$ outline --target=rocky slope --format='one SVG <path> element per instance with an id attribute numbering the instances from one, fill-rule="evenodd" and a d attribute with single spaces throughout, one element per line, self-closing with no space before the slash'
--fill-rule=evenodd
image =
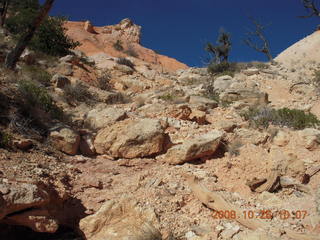
<path id="1" fill-rule="evenodd" d="M 163 71 L 175 71 L 179 69 L 186 69 L 187 67 L 185 64 L 181 63 L 174 59 L 157 53 L 140 45 L 141 39 L 141 27 L 135 24 L 129 19 L 124 19 L 118 24 L 110 26 L 98 27 L 92 26 L 90 22 L 68 22 L 65 27 L 67 28 L 67 34 L 74 40 L 78 41 L 82 44 L 78 49 L 82 51 L 87 55 L 90 56 L 103 65 L 108 64 L 108 59 L 110 62 L 110 57 L 128 57 L 125 53 L 114 49 L 113 45 L 118 39 L 122 42 L 124 50 L 128 50 L 129 49 L 137 54 L 137 57 L 143 61 L 152 65 L 152 67 Z"/>
<path id="2" fill-rule="evenodd" d="M 318 88 L 310 82 L 299 84 L 300 76 L 312 79 L 313 70 L 300 67 L 294 70 L 285 64 L 260 64 L 256 66 L 245 66 L 233 76 L 210 76 L 204 68 L 194 68 L 165 72 L 155 65 L 140 58 L 130 58 L 134 66 L 120 64 L 114 56 L 105 64 L 93 57 L 87 57 L 80 51 L 53 61 L 47 59 L 38 59 L 30 52 L 18 65 L 22 68 L 16 73 L 0 71 L 0 131 L 1 135 L 0 152 L 0 239 L 44 239 L 61 239 L 116 240 L 125 239 L 150 240 L 191 240 L 232 239 L 236 240 L 281 239 L 319 239 L 320 227 L 320 158 L 320 130 L 317 124 L 305 125 L 298 121 L 299 129 L 291 127 L 295 118 L 278 122 L 268 118 L 274 109 L 287 107 L 315 113 L 320 118 Z M 65 119 L 51 119 L 34 103 L 30 110 L 30 114 L 34 113 L 35 119 L 29 119 L 20 111 L 26 95 L 21 95 L 21 81 L 29 78 L 25 69 L 33 55 L 34 60 L 32 66 L 38 69 L 46 69 L 53 75 L 49 82 L 40 83 L 64 113 Z M 95 32 L 104 31 L 83 23 L 68 23 L 77 26 L 70 35 L 82 32 L 84 37 L 93 34 L 83 45 L 91 56 L 104 49 L 104 45 L 97 49 L 93 42 Z M 139 43 L 139 29 L 120 34 L 107 27 L 108 37 Z M 263 109 L 251 118 L 246 117 L 250 108 Z M 34 82 L 40 80 L 33 75 Z"/>

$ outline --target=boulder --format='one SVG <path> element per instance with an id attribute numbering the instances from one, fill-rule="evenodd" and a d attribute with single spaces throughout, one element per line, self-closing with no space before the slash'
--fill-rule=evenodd
<path id="1" fill-rule="evenodd" d="M 314 150 L 318 148 L 320 143 L 320 131 L 316 129 L 311 128 L 307 128 L 298 132 L 301 138 L 302 142 L 302 143 L 304 146 L 306 148 L 311 151 Z"/>
<path id="2" fill-rule="evenodd" d="M 281 130 L 279 131 L 278 131 L 276 135 L 273 139 L 273 143 L 278 146 L 280 147 L 284 147 L 285 146 L 289 143 L 290 139 L 290 135 L 287 133 Z"/>
<path id="3" fill-rule="evenodd" d="M 81 138 L 79 148 L 82 155 L 90 157 L 95 155 L 96 153 L 95 148 L 93 142 L 93 137 L 89 134 L 84 134 L 86 135 L 82 135 Z"/>
<path id="4" fill-rule="evenodd" d="M 205 97 L 197 96 L 190 96 L 189 102 L 190 104 L 198 106 L 199 105 L 203 105 L 208 109 L 212 109 L 218 107 L 218 103 L 216 101 L 209 99 Z"/>
<path id="5" fill-rule="evenodd" d="M 250 69 L 246 69 L 242 71 L 245 75 L 250 76 L 254 75 L 259 74 L 260 70 L 259 72 L 259 69 L 255 68 L 248 68 Z"/>
<path id="6" fill-rule="evenodd" d="M 61 151 L 65 153 L 70 155 L 74 155 L 77 154 L 79 148 L 80 140 L 80 135 L 69 127 L 61 127 L 59 126 L 52 129 L 51 130 L 50 137 L 52 141 L 54 146 Z"/>
<path id="7" fill-rule="evenodd" d="M 127 116 L 126 111 L 123 110 L 118 108 L 110 107 L 106 107 L 108 108 L 100 109 L 94 109 L 88 112 L 85 122 L 85 124 L 92 128 L 96 130 L 107 127 L 108 126 L 113 124 L 118 121 L 123 120 L 128 117 Z"/>
<path id="8" fill-rule="evenodd" d="M 222 92 L 228 89 L 232 83 L 236 82 L 231 76 L 225 75 L 223 76 L 221 76 L 215 79 L 214 82 L 213 86 L 215 91 L 220 92 Z"/>
<path id="9" fill-rule="evenodd" d="M 28 65 L 32 65 L 36 63 L 36 56 L 34 52 L 27 49 L 26 49 L 21 56 L 20 59 Z"/>
<path id="10" fill-rule="evenodd" d="M 197 110 L 195 109 L 194 108 L 189 116 L 189 120 L 197 123 L 200 125 L 202 125 L 207 124 L 206 117 L 206 113 L 203 111 Z"/>
<path id="11" fill-rule="evenodd" d="M 81 219 L 79 226 L 85 237 L 85 239 L 92 240 L 122 240 L 126 239 L 139 240 L 161 240 L 162 238 L 161 234 L 152 224 L 148 211 L 143 211 L 138 208 L 136 203 L 124 201 L 117 203 L 111 200 L 106 202 L 100 209 L 99 211 L 94 214 Z"/>
<path id="12" fill-rule="evenodd" d="M 57 72 L 61 74 L 62 75 L 68 76 L 72 76 L 73 74 L 73 67 L 71 63 L 66 62 L 62 62 L 55 68 L 55 72 Z"/>
<path id="13" fill-rule="evenodd" d="M 134 120 L 128 119 L 123 121 L 118 122 L 111 126 L 100 130 L 97 135 L 94 143 L 97 153 L 102 154 L 108 154 L 116 158 L 129 158 L 146 157 L 162 153 L 165 147 L 167 136 L 164 132 L 164 129 L 159 120 L 149 119 L 140 119 Z"/>
<path id="14" fill-rule="evenodd" d="M 241 139 L 241 142 L 246 143 L 257 145 L 265 143 L 268 139 L 269 135 L 267 133 L 261 132 L 257 130 L 252 129 L 240 128 L 239 128 L 235 130 L 235 132 L 236 136 Z"/>
<path id="15" fill-rule="evenodd" d="M 89 86 L 88 90 L 95 98 L 97 102 L 102 102 L 108 104 L 123 103 L 124 98 L 122 94 L 118 92 L 108 91 L 102 90 L 98 88 L 93 86 Z"/>
<path id="16" fill-rule="evenodd" d="M 147 66 L 143 65 L 141 65 L 136 67 L 135 66 L 135 70 L 141 74 L 141 75 L 150 80 L 154 80 L 155 78 L 158 74 L 158 72 L 152 69 Z"/>
<path id="17" fill-rule="evenodd" d="M 33 144 L 33 141 L 30 139 L 18 139 L 20 140 L 15 140 L 13 141 L 13 145 L 19 149 L 25 151 L 31 148 Z"/>
<path id="18" fill-rule="evenodd" d="M 216 151 L 220 143 L 220 141 L 224 133 L 220 131 L 215 130 L 208 133 L 183 142 L 182 144 L 176 145 L 169 149 L 163 157 L 168 164 L 180 164 L 204 157 L 212 156 Z"/>
<path id="19" fill-rule="evenodd" d="M 268 94 L 266 93 L 254 90 L 246 89 L 228 89 L 220 95 L 220 100 L 224 102 L 229 102 L 229 103 L 233 102 L 240 101 L 246 106 L 255 106 L 259 105 L 260 106 L 264 106 L 268 104 L 269 102 L 268 98 Z"/>
<path id="20" fill-rule="evenodd" d="M 57 73 L 58 74 L 56 74 L 52 77 L 51 82 L 53 83 L 56 88 L 60 88 L 62 89 L 67 85 L 71 83 L 71 82 L 67 77 Z"/>

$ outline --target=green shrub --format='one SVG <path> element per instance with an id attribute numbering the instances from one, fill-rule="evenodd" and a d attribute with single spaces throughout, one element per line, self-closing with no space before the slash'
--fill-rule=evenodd
<path id="1" fill-rule="evenodd" d="M 80 83 L 75 83 L 77 84 L 69 84 L 64 87 L 64 94 L 65 98 L 69 101 L 73 101 L 75 100 L 79 102 L 86 102 L 93 99 L 94 98 L 90 92 L 89 92 L 87 87 Z"/>
<path id="2" fill-rule="evenodd" d="M 250 109 L 242 114 L 245 119 L 251 122 L 254 126 L 267 128 L 271 124 L 281 126 L 286 126 L 298 130 L 310 127 L 320 127 L 320 122 L 314 114 L 310 113 L 306 113 L 301 110 L 284 108 L 276 110 L 276 109 L 265 108 L 257 109 Z"/>
<path id="3" fill-rule="evenodd" d="M 5 132 L 1 132 L 0 130 L 0 148 L 8 148 L 11 144 L 12 138 L 11 134 Z"/>
<path id="4" fill-rule="evenodd" d="M 165 101 L 169 101 L 170 102 L 174 100 L 175 100 L 176 96 L 173 95 L 169 93 L 159 96 L 159 98 Z"/>
<path id="5" fill-rule="evenodd" d="M 135 66 L 134 63 L 132 63 L 129 59 L 123 58 L 119 58 L 117 61 L 118 64 L 125 65 L 133 69 L 134 69 Z"/>
<path id="6" fill-rule="evenodd" d="M 50 86 L 50 81 L 52 77 L 52 75 L 50 74 L 45 70 L 37 66 L 31 65 L 24 65 L 22 68 L 22 72 L 26 74 L 29 78 L 38 82 L 44 85 L 45 86 Z"/>
<path id="7" fill-rule="evenodd" d="M 236 63 L 232 63 L 224 62 L 217 64 L 213 62 L 209 64 L 207 69 L 208 73 L 213 75 L 216 76 L 229 75 L 232 77 L 234 77 L 235 72 L 237 71 L 237 67 Z"/>
<path id="8" fill-rule="evenodd" d="M 123 48 L 121 40 L 117 40 L 113 45 L 114 49 L 121 52 L 122 51 L 125 49 Z"/>
<path id="9" fill-rule="evenodd" d="M 35 108 L 39 108 L 44 111 L 48 113 L 49 113 L 52 118 L 60 119 L 63 117 L 63 113 L 61 109 L 56 106 L 52 98 L 48 93 L 45 88 L 39 86 L 35 82 L 28 80 L 20 80 L 18 83 L 18 89 L 22 97 L 24 106 L 27 111 Z M 33 116 L 36 117 L 38 116 Z"/>

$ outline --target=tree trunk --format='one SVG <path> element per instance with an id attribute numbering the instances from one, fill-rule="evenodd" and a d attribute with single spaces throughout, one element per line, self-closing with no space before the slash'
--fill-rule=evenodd
<path id="1" fill-rule="evenodd" d="M 0 18 L 0 27 L 3 28 L 5 21 L 7 13 L 8 7 L 10 3 L 10 0 L 4 0 L 2 4 L 2 7 L 0 15 L 1 15 Z"/>
<path id="2" fill-rule="evenodd" d="M 27 31 L 19 40 L 15 48 L 10 52 L 8 54 L 5 61 L 5 67 L 12 70 L 14 69 L 21 55 L 31 40 L 35 32 L 49 12 L 55 0 L 46 0 L 44 4 L 37 17 L 35 18 L 33 23 Z"/>

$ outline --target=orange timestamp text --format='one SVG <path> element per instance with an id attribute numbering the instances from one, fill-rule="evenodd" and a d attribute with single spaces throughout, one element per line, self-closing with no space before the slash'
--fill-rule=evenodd
<path id="1" fill-rule="evenodd" d="M 276 211 L 268 210 L 245 210 L 241 211 L 229 210 L 222 210 L 220 211 L 214 211 L 213 214 L 213 218 L 216 219 L 227 219 L 232 220 L 241 218 L 246 219 L 272 219 L 276 217 L 278 217 L 282 220 L 293 219 L 304 219 L 307 215 L 308 217 L 308 212 L 305 210 L 295 210 L 297 211 L 283 210 Z"/>

